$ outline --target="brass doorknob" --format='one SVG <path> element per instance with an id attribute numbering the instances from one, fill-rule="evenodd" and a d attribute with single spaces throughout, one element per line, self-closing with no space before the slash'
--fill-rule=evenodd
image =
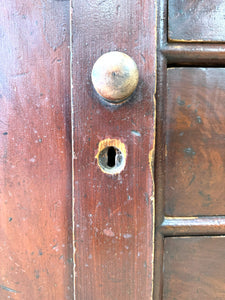
<path id="1" fill-rule="evenodd" d="M 138 83 L 139 75 L 136 63 L 134 61 L 131 57 L 124 53 L 115 51 L 103 54 L 95 63 L 92 70 L 92 82 L 94 87 L 98 94 L 106 100 L 112 103 L 119 103 L 125 101 L 134 91 Z"/>

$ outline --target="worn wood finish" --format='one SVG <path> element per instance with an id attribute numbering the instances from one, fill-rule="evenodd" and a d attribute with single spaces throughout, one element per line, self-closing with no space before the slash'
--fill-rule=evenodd
<path id="1" fill-rule="evenodd" d="M 178 21 L 182 16 L 178 13 L 168 21 L 168 4 L 177 7 L 183 6 L 192 8 L 198 5 L 212 6 L 219 2 L 199 1 L 173 1 L 159 0 L 157 10 L 158 27 L 157 32 L 158 47 L 157 64 L 157 125 L 155 169 L 156 197 L 156 220 L 154 282 L 154 300 L 169 299 L 224 299 L 224 284 L 223 279 L 224 243 L 217 243 L 213 246 L 214 238 L 192 237 L 191 236 L 225 235 L 224 217 L 223 194 L 218 198 L 223 187 L 224 169 L 224 153 L 222 149 L 224 138 L 224 124 L 223 120 L 224 110 L 224 88 L 222 82 L 224 75 L 224 69 L 217 69 L 213 67 L 224 67 L 224 47 L 219 40 L 206 40 L 202 43 L 187 43 L 187 35 L 179 36 L 177 43 L 175 34 L 186 31 L 190 38 L 202 32 L 206 37 L 213 32 L 207 31 L 208 21 L 205 15 L 205 10 L 185 10 L 185 19 L 179 26 Z M 207 194 L 205 199 L 200 199 L 201 195 L 196 195 L 198 189 L 203 187 L 210 188 L 214 198 L 206 203 Z M 197 146 L 197 150 L 193 158 L 184 157 L 184 153 L 188 154 L 190 149 L 185 152 L 181 149 L 186 149 L 185 142 Z M 210 29 L 216 31 L 214 37 L 223 30 L 223 22 Z M 196 239 L 212 239 L 207 246 L 204 242 L 194 245 Z M 197 175 L 189 186 L 187 180 L 194 170 Z M 173 40 L 167 27 L 168 23 L 173 21 Z M 178 255 L 179 242 L 183 239 L 175 236 L 184 236 L 188 244 L 181 242 Z M 224 15 L 222 7 L 218 6 L 217 12 L 220 16 Z M 194 292 L 198 289 L 197 285 L 201 288 L 198 296 Z M 195 275 L 200 271 L 199 278 L 197 284 Z M 215 261 L 215 268 L 210 267 Z M 201 67 L 212 67 L 205 70 Z M 192 68 L 177 68 L 187 66 Z M 215 187 L 211 184 L 214 179 Z M 191 254 L 187 254 L 188 250 Z M 198 26 L 193 21 L 197 22 Z"/>
<path id="2" fill-rule="evenodd" d="M 69 2 L 41 0 L 29 1 L 9 0 L 1 2 L 0 17 L 1 21 L 0 60 L 0 155 L 0 249 L 1 256 L 0 263 L 0 299 L 73 299 L 72 270 L 71 191 L 70 110 L 69 59 Z"/>
<path id="3" fill-rule="evenodd" d="M 155 173 L 154 171 L 155 179 L 155 238 L 154 269 L 154 279 L 153 300 L 161 300 L 163 291 L 163 255 L 164 235 L 161 226 L 164 220 L 164 207 L 165 203 L 164 199 L 165 177 L 166 172 L 165 167 L 165 135 L 166 131 L 165 120 L 166 122 L 165 113 L 165 101 L 166 97 L 167 75 L 167 57 L 161 51 L 168 45 L 167 42 L 168 39 L 167 34 L 168 15 L 167 14 L 167 0 L 157 1 L 157 78 L 156 101 L 156 136 Z"/>
<path id="4" fill-rule="evenodd" d="M 156 101 L 156 134 L 155 157 L 155 168 L 154 172 L 155 186 L 155 237 L 154 270 L 154 279 L 153 300 L 162 300 L 163 272 L 163 247 L 164 237 L 159 229 L 164 219 L 164 180 L 165 170 L 164 166 L 165 154 L 165 120 L 164 105 L 166 81 L 167 69 L 167 60 L 160 50 L 164 47 L 167 42 L 167 1 L 157 1 L 157 71 L 157 78 Z"/>
<path id="5" fill-rule="evenodd" d="M 186 216 L 209 215 L 225 215 L 225 187 L 224 183 L 225 173 L 225 121 L 224 117 L 225 111 L 225 90 L 224 86 L 225 74 L 225 69 L 215 68 L 170 68 L 167 73 L 168 91 L 166 106 L 166 159 L 165 166 L 166 170 L 165 181 L 165 214 L 169 216 Z"/>
<path id="6" fill-rule="evenodd" d="M 154 206 L 152 168 L 154 144 L 154 117 L 155 109 L 153 96 L 155 89 L 155 9 L 153 1 L 97 1 L 93 2 L 73 0 L 72 31 L 72 42 L 73 59 L 72 68 L 73 90 L 74 190 L 74 215 L 76 260 L 75 279 L 76 299 L 150 299 L 152 294 L 153 248 L 153 220 Z M 94 63 L 102 54 L 114 50 L 122 51 L 130 55 L 137 64 L 140 75 L 138 87 L 131 99 L 123 105 L 116 108 L 104 106 L 95 93 L 91 81 L 91 71 Z M 101 141 L 109 138 L 119 140 L 125 144 L 127 156 L 125 169 L 119 174 L 114 176 L 103 173 L 100 169 L 95 158 Z"/>
<path id="7" fill-rule="evenodd" d="M 224 216 L 218 217 L 220 216 L 213 216 L 211 217 L 199 217 L 173 218 L 165 217 L 163 222 L 158 230 L 165 236 L 175 236 L 196 235 L 220 235 L 225 233 L 225 218 Z"/>
<path id="8" fill-rule="evenodd" d="M 213 0 L 215 1 L 207 0 L 188 0 L 190 1 L 182 0 L 178 1 L 174 0 L 168 0 L 168 37 L 169 41 L 211 41 L 217 41 L 221 42 L 225 40 L 225 25 L 224 21 L 225 9 L 225 4 L 223 0 Z"/>
<path id="9" fill-rule="evenodd" d="M 195 44 L 176 43 L 170 44 L 172 43 L 162 46 L 160 52 L 167 60 L 167 66 L 171 67 L 180 66 L 185 66 L 208 67 L 216 67 L 214 66 L 225 67 L 225 45 L 221 44 L 201 44 L 203 43 Z"/>
<path id="10" fill-rule="evenodd" d="M 164 278 L 163 299 L 168 300 L 176 299 L 189 300 L 189 299 L 196 300 L 202 299 L 207 300 L 225 299 L 225 287 L 224 283 L 225 273 L 225 237 L 202 237 L 166 238 L 164 245 Z"/>

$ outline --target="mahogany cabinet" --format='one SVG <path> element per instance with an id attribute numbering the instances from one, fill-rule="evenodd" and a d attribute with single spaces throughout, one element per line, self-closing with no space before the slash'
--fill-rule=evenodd
<path id="1" fill-rule="evenodd" d="M 10 0 L 1 2 L 0 19 L 0 254 L 0 299 L 34 299 L 119 300 L 123 299 L 186 300 L 194 299 L 215 300 L 225 299 L 225 115 L 225 5 L 223 0 L 159 0 L 155 1 L 145 0 L 35 0 Z M 139 82 L 133 94 L 122 102 L 111 103 L 100 96 L 94 89 L 91 76 L 94 63 L 101 55 L 117 50 L 128 55 L 136 62 L 139 73 Z M 123 167 L 117 170 L 115 160 L 123 161 Z M 109 162 L 110 151 L 114 151 L 114 161 Z M 113 78 L 117 76 L 117 71 L 111 71 Z M 107 161 L 107 170 L 101 165 Z"/>

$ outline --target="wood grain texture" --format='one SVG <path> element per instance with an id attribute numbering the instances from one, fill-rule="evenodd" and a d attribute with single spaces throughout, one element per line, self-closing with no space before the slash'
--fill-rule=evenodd
<path id="1" fill-rule="evenodd" d="M 225 171 L 225 121 L 224 117 L 225 111 L 225 104 L 224 100 L 225 96 L 224 82 L 225 78 L 225 69 L 219 68 L 172 68 L 167 71 L 168 92 L 166 106 L 166 151 L 165 166 L 166 170 L 165 181 L 165 214 L 169 216 L 225 215 L 225 187 L 224 183 Z"/>
<path id="2" fill-rule="evenodd" d="M 150 299 L 152 294 L 153 226 L 154 201 L 153 194 L 153 179 L 150 166 L 153 162 L 154 138 L 154 119 L 155 107 L 153 95 L 155 90 L 155 9 L 153 1 L 83 1 L 73 0 L 72 31 L 73 51 L 72 76 L 73 80 L 74 176 L 74 203 L 75 245 L 76 251 L 75 286 L 77 299 Z M 94 62 L 104 53 L 115 50 L 124 52 L 131 56 L 137 64 L 140 75 L 140 80 L 137 88 L 130 101 L 116 108 L 104 106 L 95 94 L 91 81 L 91 72 Z M 103 173 L 98 166 L 95 157 L 97 153 L 99 142 L 108 138 L 119 140 L 126 145 L 127 157 L 125 169 L 118 175 L 114 176 Z"/>
<path id="3" fill-rule="evenodd" d="M 221 42 L 225 40 L 225 24 L 224 20 L 225 10 L 225 4 L 223 0 L 213 0 L 215 1 L 207 0 L 188 0 L 190 1 L 182 0 L 177 1 L 175 0 L 168 0 L 168 41 L 184 41 L 188 42 L 195 41 L 208 41 Z"/>
<path id="4" fill-rule="evenodd" d="M 166 238 L 164 244 L 164 276 L 163 299 L 168 300 L 179 300 L 177 299 L 187 300 L 191 299 L 196 300 L 202 299 L 207 300 L 221 300 L 225 298 L 225 287 L 224 283 L 225 273 L 225 237 L 206 237 L 186 237 L 182 238 L 177 237 L 171 238 Z"/>
<path id="5" fill-rule="evenodd" d="M 9 0 L 1 2 L 0 17 L 1 21 L 0 34 L 0 134 L 0 258 L 0 299 L 72 299 L 73 295 L 72 264 L 71 170 L 70 113 L 69 34 L 69 2 L 64 1 L 38 0 L 32 1 Z"/>
<path id="6" fill-rule="evenodd" d="M 224 235 L 224 195 L 219 193 L 224 190 L 223 183 L 224 157 L 223 145 L 224 137 L 224 91 L 222 81 L 224 77 L 224 70 L 215 68 L 224 66 L 224 47 L 220 40 L 214 40 L 219 34 L 222 41 L 224 37 L 223 21 L 218 25 L 218 19 L 213 20 L 215 27 L 207 27 L 210 21 L 204 9 L 196 8 L 207 6 L 213 15 L 212 7 L 220 2 L 217 13 L 220 17 L 224 15 L 222 1 L 187 1 L 159 0 L 157 9 L 158 15 L 157 39 L 158 43 L 157 68 L 157 125 L 155 171 L 156 197 L 156 228 L 154 278 L 154 300 L 207 299 L 224 299 L 224 242 L 217 242 L 215 238 L 209 237 L 189 237 L 203 235 Z M 208 194 L 197 193 L 203 188 L 214 196 L 208 201 Z M 196 37 L 196 41 L 205 38 L 204 43 L 185 43 Z M 212 67 L 205 70 L 199 67 Z M 191 152 L 191 144 L 195 153 Z M 181 238 L 171 236 L 187 236 Z M 192 68 L 177 68 L 188 66 Z M 178 9 L 184 7 L 183 11 Z M 170 27 L 168 33 L 168 22 Z M 205 200 L 201 198 L 204 194 Z"/>

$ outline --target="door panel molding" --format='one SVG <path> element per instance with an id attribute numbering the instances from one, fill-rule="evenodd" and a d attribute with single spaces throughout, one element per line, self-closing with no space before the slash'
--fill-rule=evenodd
<path id="1" fill-rule="evenodd" d="M 167 210 L 165 213 L 165 201 L 168 196 L 165 190 L 165 184 L 166 176 L 175 182 L 173 174 L 169 173 L 166 164 L 166 158 L 170 149 L 177 149 L 178 145 L 173 145 L 168 135 L 168 130 L 171 130 L 171 126 L 167 128 L 168 124 L 166 122 L 167 118 L 166 114 L 168 101 L 170 106 L 172 101 L 177 101 L 173 95 L 168 99 L 170 88 L 168 84 L 168 67 L 171 70 L 181 69 L 185 71 L 187 67 L 192 70 L 197 70 L 203 68 L 210 73 L 210 78 L 206 87 L 211 88 L 210 92 L 218 98 L 210 97 L 211 101 L 215 99 L 222 101 L 223 97 L 218 96 L 223 87 L 216 83 L 219 78 L 219 69 L 224 67 L 225 48 L 222 44 L 214 41 L 210 41 L 202 43 L 196 41 L 193 43 L 185 43 L 185 39 L 180 39 L 180 42 L 168 40 L 168 1 L 162 0 L 158 1 L 157 12 L 157 46 L 158 50 L 157 61 L 157 77 L 156 110 L 157 117 L 156 126 L 157 130 L 156 141 L 155 173 L 156 199 L 156 220 L 155 253 L 154 292 L 153 300 L 157 300 L 166 299 L 172 297 L 179 297 L 181 291 L 177 290 L 174 284 L 173 294 L 165 293 L 164 287 L 165 281 L 164 275 L 165 265 L 165 255 L 167 255 L 168 263 L 172 262 L 176 254 L 176 248 L 175 243 L 171 243 L 170 252 L 164 253 L 166 247 L 165 242 L 179 237 L 185 238 L 191 249 L 194 237 L 203 236 L 209 236 L 209 250 L 213 247 L 213 236 L 225 235 L 224 216 L 222 209 L 212 211 L 207 210 L 208 214 L 195 209 L 195 197 L 192 197 L 192 201 L 183 201 L 183 207 L 189 209 L 187 205 L 191 205 L 193 209 L 191 213 L 185 212 L 168 215 L 172 201 L 167 201 Z M 212 295 L 224 297 L 225 291 L 220 290 L 219 294 L 213 294 L 213 287 L 207 287 L 206 299 L 212 299 Z M 176 278 L 176 268 L 170 268 L 167 274 L 172 278 Z M 216 161 L 214 166 L 220 170 L 224 167 L 218 162 L 223 161 L 221 153 L 220 158 Z M 206 258 L 209 254 L 207 249 L 203 254 L 203 261 L 207 269 L 207 260 Z M 189 299 L 195 297 L 189 290 L 189 294 L 187 293 L 182 299 Z M 210 173 L 206 173 L 200 178 L 203 184 L 207 185 L 207 180 L 204 181 L 204 176 L 210 176 Z M 212 127 L 214 123 L 223 124 L 223 118 L 212 121 Z M 218 182 L 220 181 L 219 172 L 213 172 L 213 177 L 215 181 L 218 173 Z M 216 270 L 211 272 L 211 281 L 216 277 Z M 187 84 L 178 76 L 181 87 L 184 83 L 184 89 Z M 198 96 L 204 92 L 199 82 L 199 91 Z M 174 81 L 174 91 L 180 90 Z M 174 156 L 172 166 L 177 163 L 176 156 Z M 224 253 L 224 249 L 220 248 L 219 251 L 222 257 Z M 223 201 L 223 197 L 218 197 L 222 207 Z M 174 121 L 179 116 L 171 110 L 174 115 Z M 201 247 L 196 255 L 200 257 Z M 169 150 L 167 146 L 168 140 L 171 145 Z M 219 194 L 220 190 L 215 188 L 214 191 Z M 201 100 L 208 97 L 202 94 Z M 219 141 L 223 143 L 222 134 Z M 209 121 L 206 114 L 206 125 Z M 193 129 L 193 140 L 195 136 L 195 132 Z M 214 201 L 206 194 L 209 200 Z M 205 194 L 200 191 L 200 196 Z M 202 15 L 199 12 L 199 20 Z M 181 270 L 179 276 L 183 276 Z M 185 126 L 188 132 L 189 127 Z M 179 5 L 179 0 L 175 5 Z M 181 106 L 184 101 L 180 101 Z M 200 279 L 200 284 L 204 285 Z M 217 11 L 221 14 L 223 11 Z M 221 272 L 223 267 L 218 271 Z M 170 79 L 174 80 L 170 75 Z M 208 161 L 206 157 L 206 165 Z M 184 188 L 184 196 L 186 197 Z M 179 197 L 183 197 L 181 193 Z M 221 113 L 221 107 L 219 113 Z"/>

